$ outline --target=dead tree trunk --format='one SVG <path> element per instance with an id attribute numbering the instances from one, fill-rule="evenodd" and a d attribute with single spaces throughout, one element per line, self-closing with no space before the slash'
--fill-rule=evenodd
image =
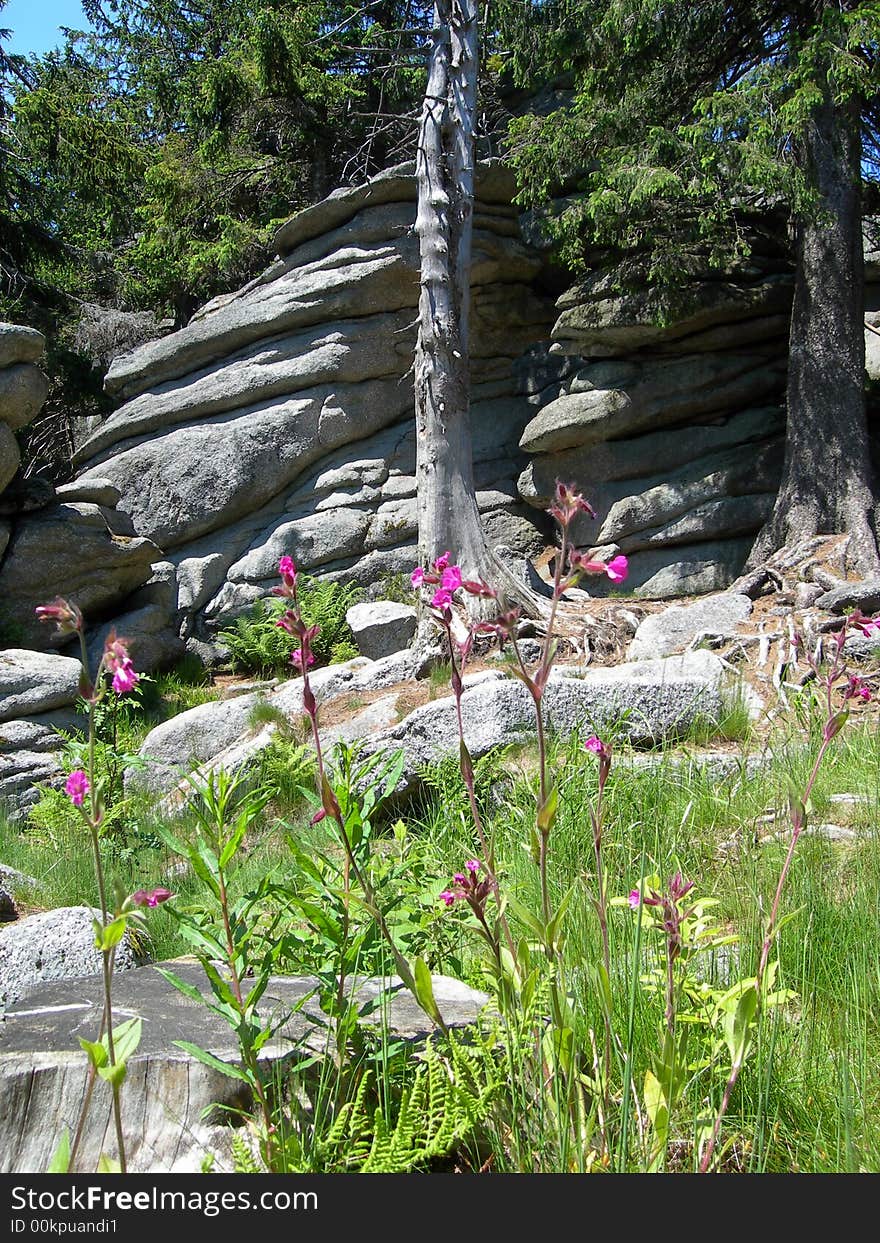
<path id="1" fill-rule="evenodd" d="M 821 213 L 816 219 L 801 222 L 798 229 L 796 281 L 790 333 L 786 443 L 782 480 L 772 514 L 758 536 L 748 563 L 755 566 L 780 547 L 817 534 L 849 534 L 848 555 L 853 569 L 865 576 L 880 570 L 875 529 L 875 502 L 865 406 L 863 301 L 864 279 L 860 195 L 859 109 L 835 104 L 828 93 L 807 126 L 801 158 L 819 195 Z"/>
<path id="2" fill-rule="evenodd" d="M 418 338 L 415 359 L 416 465 L 420 559 L 426 565 L 447 549 L 469 578 L 483 578 L 532 613 L 538 611 L 537 598 L 502 568 L 487 545 L 475 497 L 470 422 L 469 337 L 470 274 L 474 187 L 474 143 L 478 67 L 477 0 L 436 0 L 434 42 L 421 120 L 417 159 L 418 203 L 416 230 L 420 240 L 421 276 Z"/>

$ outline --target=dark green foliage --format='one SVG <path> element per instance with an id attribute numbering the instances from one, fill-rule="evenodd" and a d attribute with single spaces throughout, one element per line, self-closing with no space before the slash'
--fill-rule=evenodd
<path id="1" fill-rule="evenodd" d="M 799 217 L 821 211 L 801 149 L 802 135 L 819 102 L 828 95 L 843 109 L 853 100 L 861 103 L 866 155 L 865 176 L 877 175 L 869 155 L 877 146 L 878 43 L 880 22 L 876 6 L 698 1 L 615 0 L 611 5 L 588 0 L 559 0 L 549 4 L 502 6 L 515 72 L 525 83 L 551 68 L 568 71 L 573 91 L 569 108 L 519 118 L 511 128 L 511 151 L 523 186 L 522 201 L 552 208 L 550 228 L 572 265 L 588 265 L 597 247 L 637 254 L 641 261 L 632 275 L 643 281 L 681 281 L 683 259 L 688 271 L 724 263 L 745 250 L 744 227 L 751 211 L 766 209 L 767 202 L 783 202 Z M 526 6 L 543 27 L 547 39 L 526 41 L 522 10 Z"/>

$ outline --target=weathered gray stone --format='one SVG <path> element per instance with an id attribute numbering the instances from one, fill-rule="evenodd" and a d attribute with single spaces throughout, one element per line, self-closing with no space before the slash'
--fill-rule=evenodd
<path id="1" fill-rule="evenodd" d="M 834 613 L 840 614 L 853 607 L 857 607 L 865 613 L 872 613 L 880 608 L 880 576 L 846 584 L 820 595 L 815 602 L 815 607 Z"/>
<path id="2" fill-rule="evenodd" d="M 4 490 L 16 474 L 21 460 L 20 452 L 17 441 L 13 432 L 5 423 L 0 423 L 0 493 Z"/>
<path id="3" fill-rule="evenodd" d="M 388 656 L 409 646 L 415 634 L 417 623 L 417 613 L 415 608 L 409 605 L 383 600 L 354 605 L 346 611 L 346 621 L 354 635 L 355 643 L 361 655 L 373 660 Z"/>
<path id="4" fill-rule="evenodd" d="M 18 911 L 12 894 L 10 893 L 0 883 L 0 923 L 10 922 L 18 919 Z"/>
<path id="5" fill-rule="evenodd" d="M 124 450 L 94 469 L 112 480 L 123 494 L 119 507 L 131 516 L 135 528 L 166 549 L 173 549 L 208 532 L 232 524 L 288 487 L 302 471 L 329 451 L 396 421 L 411 404 L 411 392 L 396 379 L 364 385 L 313 390 L 303 395 L 176 427 L 161 436 Z"/>
<path id="6" fill-rule="evenodd" d="M 64 740 L 57 731 L 76 734 L 82 732 L 85 718 L 70 709 L 60 709 L 52 712 L 0 722 L 0 799 L 9 818 L 18 819 L 39 800 L 41 783 L 59 783 L 63 777 L 62 756 Z"/>
<path id="7" fill-rule="evenodd" d="M 728 592 L 707 597 L 690 605 L 672 607 L 647 617 L 642 621 L 627 651 L 627 660 L 640 661 L 682 651 L 699 635 L 709 633 L 728 636 L 736 632 L 737 625 L 746 620 L 752 612 L 752 601 L 746 596 Z"/>
<path id="8" fill-rule="evenodd" d="M 17 363 L 34 363 L 39 361 L 45 351 L 45 337 L 38 330 L 28 327 L 0 321 L 0 367 L 5 367 Z"/>
<path id="9" fill-rule="evenodd" d="M 789 311 L 792 294 L 792 277 L 786 274 L 772 275 L 753 281 L 706 281 L 682 288 L 675 317 L 663 322 L 658 293 L 644 280 L 634 292 L 622 293 L 613 291 L 614 274 L 601 271 L 567 291 L 557 303 L 561 313 L 553 329 L 553 338 L 564 346 L 571 341 L 583 355 L 614 354 L 679 339 L 714 326 Z"/>
<path id="10" fill-rule="evenodd" d="M 618 362 L 597 363 L 581 373 L 566 387 L 570 390 L 542 409 L 527 426 L 519 443 L 527 453 L 547 453 L 600 443 L 716 412 L 744 409 L 782 389 L 785 370 L 762 357 L 748 354 L 708 354 L 642 364 Z"/>
<path id="11" fill-rule="evenodd" d="M 550 504 L 557 477 L 575 481 L 590 498 L 596 486 L 618 480 L 629 480 L 680 472 L 683 465 L 736 446 L 753 453 L 752 447 L 783 431 L 784 421 L 780 406 L 772 406 L 749 410 L 711 422 L 692 422 L 681 428 L 670 428 L 633 437 L 539 455 L 530 462 L 520 481 L 521 494 L 540 509 Z"/>
<path id="12" fill-rule="evenodd" d="M 86 502 L 102 507 L 115 508 L 121 496 L 119 488 L 109 479 L 91 475 L 88 479 L 77 479 L 56 487 L 56 496 L 60 502 Z"/>
<path id="13" fill-rule="evenodd" d="M 776 493 L 760 492 L 754 495 L 727 497 L 703 502 L 669 521 L 654 527 L 647 527 L 629 535 L 620 535 L 618 546 L 621 551 L 628 554 L 640 549 L 679 545 L 697 540 L 710 540 L 757 532 L 772 510 Z"/>
<path id="14" fill-rule="evenodd" d="M 13 430 L 18 430 L 28 425 L 40 410 L 46 399 L 49 389 L 48 379 L 39 368 L 29 363 L 22 363 L 0 370 L 0 420 Z"/>
<path id="15" fill-rule="evenodd" d="M 18 524 L 0 571 L 0 595 L 10 619 L 22 626 L 25 640 L 37 648 L 55 645 L 54 628 L 38 623 L 33 609 L 60 595 L 75 602 L 86 615 L 108 609 L 121 601 L 150 577 L 152 561 L 159 559 L 159 549 L 146 538 L 111 533 L 102 509 L 84 503 L 64 504 L 31 516 Z"/>
<path id="16" fill-rule="evenodd" d="M 0 722 L 17 717 L 29 716 L 73 703 L 77 699 L 81 666 L 79 660 L 64 656 L 23 649 L 11 649 L 0 650 Z"/>
<path id="17" fill-rule="evenodd" d="M 113 362 L 105 381 L 108 393 L 131 397 L 158 383 L 174 379 L 243 349 L 258 340 L 290 333 L 316 324 L 415 307 L 419 289 L 410 255 L 405 255 L 403 242 L 392 246 L 371 246 L 339 251 L 324 260 L 285 272 L 267 285 L 259 285 L 166 338 L 151 342 Z"/>
<path id="18" fill-rule="evenodd" d="M 754 539 L 750 538 L 714 541 L 634 552 L 628 559 L 628 574 L 623 587 L 646 598 L 659 599 L 673 599 L 688 595 L 698 595 L 724 590 L 741 573 Z M 586 579 L 591 594 L 601 596 L 620 590 L 603 577 Z"/>
<path id="19" fill-rule="evenodd" d="M 32 915 L 0 931 L 0 1008 L 13 1004 L 42 982 L 77 979 L 100 974 L 102 958 L 95 946 L 94 913 L 89 907 L 82 906 L 57 909 Z M 131 939 L 126 932 L 115 953 L 115 970 L 120 973 L 136 965 L 137 959 Z"/>
<path id="20" fill-rule="evenodd" d="M 125 640 L 135 668 L 140 672 L 153 671 L 170 667 L 185 654 L 185 643 L 171 623 L 167 609 L 156 605 L 147 605 L 139 609 L 123 613 L 113 621 L 94 631 L 89 646 L 90 656 L 94 666 L 100 658 L 105 642 L 111 631 L 115 631 L 117 637 Z"/>
<path id="21" fill-rule="evenodd" d="M 295 678 L 277 685 L 262 693 L 257 691 L 234 698 L 208 702 L 181 713 L 153 729 L 144 740 L 139 753 L 147 763 L 143 770 L 132 770 L 126 774 L 126 788 L 137 788 L 162 793 L 172 789 L 188 771 L 212 762 L 223 753 L 228 753 L 222 766 L 233 772 L 251 760 L 271 739 L 278 725 L 272 721 L 259 721 L 253 729 L 250 723 L 255 709 L 264 704 L 291 722 L 303 716 L 303 679 Z M 374 662 L 361 656 L 341 665 L 329 666 L 311 671 L 310 684 L 319 707 L 349 695 L 385 689 L 413 676 L 416 667 L 410 652 L 399 652 Z M 322 726 L 332 727 L 334 723 L 332 711 L 319 717 Z M 359 737 L 369 722 L 365 721 L 352 735 Z"/>
<path id="22" fill-rule="evenodd" d="M 722 664 L 718 658 L 705 651 L 659 661 L 647 661 L 589 672 L 581 678 L 572 677 L 557 668 L 551 677 L 544 700 L 547 722 L 552 729 L 564 735 L 577 728 L 582 732 L 603 734 L 616 729 L 634 745 L 655 744 L 684 733 L 698 717 L 720 720 L 724 710 L 721 688 Z M 524 684 L 497 673 L 489 673 L 469 679 L 461 702 L 465 742 L 473 758 L 481 756 L 498 746 L 527 741 L 535 731 L 534 705 Z M 399 794 L 417 786 L 423 768 L 459 751 L 455 699 L 450 697 L 423 704 L 398 724 L 368 741 L 363 750 L 366 755 L 402 749 L 405 759 Z"/>
<path id="23" fill-rule="evenodd" d="M 323 323 L 302 333 L 260 342 L 236 355 L 146 391 L 118 408 L 78 450 L 75 461 L 79 465 L 125 439 L 165 430 L 180 423 L 207 418 L 327 384 L 358 383 L 402 373 L 412 353 L 412 341 L 402 334 L 412 320 L 411 313 L 378 315 L 340 323 Z"/>
<path id="24" fill-rule="evenodd" d="M 121 1014 L 144 1019 L 139 1048 L 129 1060 L 122 1100 L 129 1170 L 136 1173 L 199 1172 L 205 1157 L 211 1153 L 215 1172 L 233 1172 L 230 1138 L 236 1133 L 227 1110 L 249 1110 L 253 1104 L 242 1083 L 204 1065 L 174 1044 L 185 1039 L 230 1063 L 239 1064 L 240 1054 L 232 1031 L 212 1011 L 183 997 L 160 973 L 165 968 L 210 997 L 204 974 L 199 965 L 180 960 L 126 972 L 114 981 L 114 1001 Z M 102 999 L 99 981 L 83 980 L 74 989 L 64 983 L 40 985 L 22 1004 L 11 1007 L 0 1029 L 0 1172 L 37 1173 L 45 1170 L 63 1129 L 74 1134 L 86 1085 L 87 1062 L 77 1037 L 95 1039 L 100 1028 Z M 274 1066 L 281 1075 L 306 1054 L 322 1056 L 327 1053 L 327 1020 L 320 1010 L 315 978 L 272 976 L 257 1010 L 277 1029 L 259 1054 L 268 1074 Z M 432 1032 L 432 1025 L 396 977 L 354 980 L 359 1021 L 368 1027 L 384 1027 L 393 1038 L 420 1043 Z M 432 976 L 433 993 L 447 1026 L 458 1029 L 475 1024 L 489 997 L 449 977 Z M 81 1149 L 80 1169 L 94 1169 L 101 1152 L 113 1152 L 109 1092 L 94 1092 Z"/>
<path id="25" fill-rule="evenodd" d="M 384 170 L 364 185 L 337 189 L 321 202 L 298 213 L 281 227 L 275 237 L 275 248 L 280 255 L 288 255 L 297 247 L 347 223 L 366 208 L 391 203 L 416 203 L 417 187 L 414 164 L 406 163 Z M 517 189 L 512 171 L 497 160 L 477 162 L 475 173 L 475 211 L 490 204 L 509 205 Z"/>

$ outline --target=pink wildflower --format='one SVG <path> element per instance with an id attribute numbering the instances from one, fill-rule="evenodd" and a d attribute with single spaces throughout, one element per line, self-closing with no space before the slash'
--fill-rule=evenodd
<path id="1" fill-rule="evenodd" d="M 612 582 L 618 582 L 622 581 L 627 577 L 628 571 L 628 562 L 626 557 L 622 555 L 618 555 L 609 562 L 604 569 L 606 574 Z"/>
<path id="2" fill-rule="evenodd" d="M 81 770 L 76 770 L 68 776 L 65 785 L 65 792 L 69 797 L 74 806 L 82 807 L 85 796 L 90 792 L 90 784 L 85 772 Z"/>
<path id="3" fill-rule="evenodd" d="M 418 589 L 423 585 L 425 578 L 425 571 L 420 565 L 411 572 L 411 583 L 413 588 Z"/>
<path id="4" fill-rule="evenodd" d="M 441 574 L 449 565 L 451 553 L 447 550 L 438 557 L 434 562 L 434 569 Z"/>
<path id="5" fill-rule="evenodd" d="M 562 527 L 568 526 L 578 513 L 584 513 L 595 519 L 596 514 L 592 507 L 577 490 L 574 484 L 567 485 L 557 480 L 555 489 L 554 500 L 548 511 Z"/>
<path id="6" fill-rule="evenodd" d="M 462 576 L 460 567 L 456 565 L 450 565 L 442 571 L 441 580 L 441 588 L 450 592 L 457 590 L 462 584 Z"/>
<path id="7" fill-rule="evenodd" d="M 447 608 L 451 604 L 452 594 L 448 589 L 441 587 L 434 594 L 431 600 L 431 607 L 441 610 Z"/>
<path id="8" fill-rule="evenodd" d="M 290 663 L 301 670 L 303 666 L 303 654 L 302 649 L 298 648 L 291 652 Z M 308 650 L 307 656 L 306 667 L 311 667 L 315 662 L 315 656 Z"/>
<path id="9" fill-rule="evenodd" d="M 466 869 L 473 874 L 476 874 L 480 869 L 481 865 L 479 861 L 473 859 L 466 861 L 465 866 Z"/>
<path id="10" fill-rule="evenodd" d="M 444 902 L 447 908 L 451 907 L 455 902 L 458 895 L 449 890 L 442 891 L 439 896 L 440 900 Z"/>
<path id="11" fill-rule="evenodd" d="M 113 674 L 112 683 L 112 689 L 118 694 L 126 693 L 132 690 L 139 681 L 139 676 L 135 670 L 125 641 L 116 637 L 115 631 L 111 630 L 106 640 L 102 662 L 105 669 Z"/>
<path id="12" fill-rule="evenodd" d="M 633 889 L 628 896 L 628 902 L 630 907 L 634 910 L 638 909 L 641 903 L 641 895 L 639 889 Z"/>
<path id="13" fill-rule="evenodd" d="M 606 749 L 605 745 L 598 736 L 593 735 L 585 741 L 584 745 L 586 749 L 597 755 L 601 755 L 605 753 Z"/>
<path id="14" fill-rule="evenodd" d="M 844 692 L 844 698 L 849 699 L 857 697 L 866 702 L 871 700 L 871 690 L 861 677 L 855 675 L 851 675 L 848 680 L 847 686 Z"/>
<path id="15" fill-rule="evenodd" d="M 142 890 L 138 890 L 130 896 L 130 901 L 133 905 L 143 907 L 154 908 L 168 900 L 174 896 L 168 889 L 162 887 L 158 887 L 150 891 Z"/>

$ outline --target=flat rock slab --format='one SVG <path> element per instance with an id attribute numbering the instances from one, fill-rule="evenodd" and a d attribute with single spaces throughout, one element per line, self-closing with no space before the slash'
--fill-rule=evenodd
<path id="1" fill-rule="evenodd" d="M 114 982 L 114 1000 L 119 1022 L 139 1015 L 144 1023 L 139 1049 L 129 1062 L 122 1098 L 123 1123 L 128 1139 L 129 1168 L 134 1172 L 196 1172 L 208 1151 L 216 1155 L 215 1170 L 232 1169 L 228 1158 L 231 1129 L 220 1107 L 247 1108 L 251 1104 L 243 1084 L 201 1064 L 173 1042 L 186 1039 L 224 1060 L 238 1063 L 238 1049 L 230 1029 L 209 1010 L 179 993 L 153 965 L 126 973 Z M 101 985 L 99 980 L 42 985 L 9 1011 L 0 1029 L 0 1172 L 43 1172 L 64 1127 L 75 1129 L 87 1077 L 86 1056 L 79 1050 L 78 1037 L 95 1038 L 101 1022 Z M 315 978 L 273 976 L 258 1009 L 277 1029 L 259 1055 L 264 1062 L 295 1067 L 305 1053 L 323 1053 L 328 1038 L 316 996 Z M 363 1022 L 378 1026 L 384 1022 L 392 1035 L 413 1042 L 425 1039 L 434 1028 L 397 978 L 359 980 L 355 991 Z M 489 997 L 450 977 L 434 976 L 434 994 L 447 1025 L 459 1028 L 475 1023 Z M 93 1169 L 101 1151 L 115 1152 L 108 1092 L 95 1091 L 79 1168 Z M 207 981 L 200 965 L 186 960 L 160 964 L 209 996 Z"/>
<path id="2" fill-rule="evenodd" d="M 857 607 L 867 613 L 875 612 L 880 606 L 880 576 L 845 584 L 822 594 L 815 600 L 815 607 L 839 614 L 852 607 Z"/>
<path id="3" fill-rule="evenodd" d="M 81 666 L 79 660 L 64 656 L 23 649 L 10 648 L 0 653 L 0 721 L 36 714 L 74 703 L 78 693 Z"/>
<path id="4" fill-rule="evenodd" d="M 578 729 L 583 737 L 614 732 L 634 745 L 653 745 L 682 736 L 699 719 L 721 720 L 725 709 L 721 686 L 723 663 L 713 654 L 701 651 L 662 660 L 638 662 L 588 672 L 582 677 L 571 677 L 568 670 L 554 670 L 545 692 L 544 704 L 546 725 L 563 737 Z M 467 680 L 461 706 L 465 742 L 472 757 L 479 758 L 498 746 L 527 742 L 535 736 L 534 707 L 528 690 L 521 682 L 489 671 Z M 421 706 L 396 725 L 367 742 L 363 754 L 403 749 L 404 767 L 397 793 L 404 794 L 418 786 L 424 767 L 459 752 L 459 744 L 455 700 L 450 696 Z"/>
<path id="5" fill-rule="evenodd" d="M 729 636 L 736 632 L 737 625 L 749 618 L 753 606 L 749 597 L 738 593 L 726 592 L 704 598 L 686 606 L 674 606 L 647 617 L 641 622 L 626 655 L 629 661 L 638 661 L 654 658 L 682 651 L 702 634 Z"/>

